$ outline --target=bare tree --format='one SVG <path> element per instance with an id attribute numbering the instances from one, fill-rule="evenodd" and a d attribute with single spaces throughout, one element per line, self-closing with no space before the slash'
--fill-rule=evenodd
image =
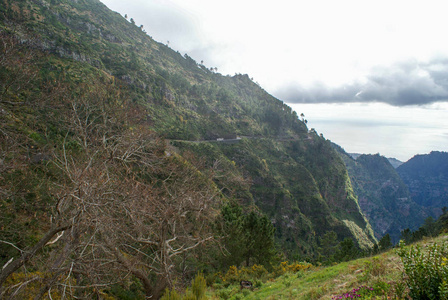
<path id="1" fill-rule="evenodd" d="M 20 256 L 11 259 L 0 272 L 1 295 L 19 295 L 31 280 L 41 282 L 36 298 L 41 297 L 53 287 L 57 288 L 63 296 L 92 297 L 101 290 L 126 278 L 130 273 L 142 282 L 147 296 L 158 298 L 167 286 L 172 286 L 183 254 L 193 251 L 213 239 L 209 225 L 215 214 L 213 209 L 218 191 L 196 168 L 177 155 L 165 156 L 165 142 L 147 128 L 144 123 L 142 109 L 127 101 L 117 87 L 103 77 L 86 85 L 80 85 L 74 89 L 65 88 L 62 97 L 48 97 L 62 103 L 55 105 L 61 130 L 66 132 L 61 142 L 51 147 L 51 159 L 48 164 L 53 173 L 49 190 L 55 204 L 49 208 L 50 217 L 45 232 L 38 242 L 21 252 Z M 19 286 L 3 286 L 6 280 L 12 273 L 30 264 L 40 270 L 42 275 L 32 277 Z M 38 255 L 46 247 L 48 255 Z"/>
<path id="2" fill-rule="evenodd" d="M 115 256 L 124 269 L 130 272 L 140 279 L 145 287 L 147 295 L 158 298 L 166 287 L 173 285 L 173 279 L 177 272 L 176 267 L 182 259 L 182 254 L 189 252 L 202 245 L 213 240 L 213 235 L 209 227 L 214 216 L 213 208 L 217 190 L 210 187 L 210 182 L 198 175 L 198 171 L 186 162 L 179 163 L 179 157 L 164 158 L 165 162 L 158 176 L 164 178 L 160 183 L 160 189 L 155 189 L 152 184 L 138 182 L 134 184 L 133 194 L 128 196 L 127 202 L 120 202 L 124 206 L 122 210 L 130 213 L 120 217 L 128 220 L 128 222 L 121 222 L 112 239 L 116 241 L 113 249 Z M 150 287 L 147 283 L 153 276 L 157 277 Z"/>

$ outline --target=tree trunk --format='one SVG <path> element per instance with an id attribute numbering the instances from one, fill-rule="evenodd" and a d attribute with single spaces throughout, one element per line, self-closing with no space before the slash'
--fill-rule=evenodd
<path id="1" fill-rule="evenodd" d="M 168 287 L 166 278 L 162 278 L 162 276 L 158 276 L 158 278 L 154 288 L 153 297 L 155 299 L 160 299 L 163 293 L 163 291 Z"/>
<path id="2" fill-rule="evenodd" d="M 28 251 L 24 252 L 21 257 L 15 260 L 6 266 L 0 273 L 0 288 L 9 276 L 22 266 L 33 257 L 35 256 L 37 252 L 41 250 L 53 237 L 57 233 L 68 229 L 72 227 L 72 224 L 65 224 L 67 225 L 62 225 L 58 227 L 54 227 L 49 230 L 39 242 Z"/>
<path id="3" fill-rule="evenodd" d="M 123 256 L 118 248 L 115 248 L 114 254 L 118 261 L 136 277 L 141 281 L 145 290 L 146 296 L 151 298 L 154 297 L 153 288 L 152 284 L 150 280 L 141 270 L 134 268 L 128 260 Z"/>

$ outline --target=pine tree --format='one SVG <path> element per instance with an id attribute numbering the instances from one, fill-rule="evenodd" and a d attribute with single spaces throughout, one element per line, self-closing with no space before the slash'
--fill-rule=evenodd
<path id="1" fill-rule="evenodd" d="M 223 264 L 226 267 L 233 265 L 238 266 L 245 262 L 247 266 L 254 263 L 257 264 L 268 265 L 274 257 L 276 252 L 275 250 L 274 235 L 275 229 L 268 217 L 255 211 L 244 214 L 242 208 L 236 202 L 231 202 L 223 207 L 221 211 L 222 219 L 222 224 L 223 244 L 225 248 L 229 253 L 224 259 Z"/>

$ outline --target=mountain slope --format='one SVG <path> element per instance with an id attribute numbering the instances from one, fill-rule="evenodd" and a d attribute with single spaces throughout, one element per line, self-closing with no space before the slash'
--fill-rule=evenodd
<path id="1" fill-rule="evenodd" d="M 37 2 L 23 2 L 23 7 L 28 6 L 28 11 L 36 13 L 32 19 L 26 9 L 9 5 L 23 29 L 30 29 L 39 35 L 37 42 L 42 48 L 93 66 L 110 74 L 114 80 L 120 80 L 129 86 L 131 94 L 135 101 L 143 104 L 149 111 L 147 121 L 152 128 L 169 139 L 180 140 L 195 140 L 210 139 L 232 135 L 240 135 L 252 137 L 279 137 L 285 140 L 307 140 L 309 136 L 306 126 L 289 107 L 267 93 L 249 79 L 248 75 L 224 76 L 214 73 L 197 63 L 186 55 L 184 57 L 162 44 L 155 42 L 138 27 L 108 9 L 98 1 L 67 1 L 53 2 L 47 6 L 45 1 Z M 300 143 L 291 145 L 301 152 L 281 151 L 275 155 L 292 156 L 294 161 L 302 161 L 298 168 L 305 168 L 312 176 L 307 178 L 314 183 L 314 189 L 330 209 L 324 209 L 327 218 L 335 218 L 348 224 L 359 224 L 360 228 L 351 230 L 365 232 L 368 237 L 370 233 L 360 214 L 354 197 L 338 192 L 331 186 L 338 182 L 342 183 L 341 190 L 350 189 L 342 172 L 331 174 L 330 181 L 321 166 L 332 173 L 333 151 L 330 147 L 322 147 L 326 144 L 321 137 L 316 136 L 310 140 L 316 142 L 318 149 L 309 148 Z M 341 205 L 347 200 L 355 206 L 354 210 L 351 214 L 343 216 L 342 210 L 335 214 L 333 206 Z M 320 151 L 319 155 L 309 155 L 310 151 Z M 281 192 L 288 194 L 282 186 Z M 267 151 L 260 145 L 260 151 Z M 348 234 L 341 234 L 341 239 Z"/>
<path id="2" fill-rule="evenodd" d="M 175 147 L 182 150 L 182 154 L 191 153 L 208 160 L 204 163 L 210 167 L 215 166 L 213 173 L 217 185 L 228 197 L 241 199 L 245 205 L 256 205 L 269 216 L 275 225 L 277 238 L 290 255 L 312 259 L 315 252 L 317 243 L 316 236 L 320 236 L 329 231 L 335 231 L 339 238 L 354 237 L 362 248 L 368 248 L 373 246 L 372 231 L 369 224 L 361 213 L 343 162 L 331 148 L 330 143 L 322 139 L 313 132 L 301 139 L 295 140 L 285 140 L 262 138 L 243 139 L 235 143 L 216 142 L 208 143 L 174 142 Z"/>
<path id="3" fill-rule="evenodd" d="M 44 0 L 39 2 L 23 1 L 17 3 L 5 1 L 4 11 L 22 25 L 16 29 L 16 34 L 22 34 L 24 39 L 34 38 L 34 42 L 41 48 L 64 57 L 87 63 L 108 73 L 116 79 L 123 81 L 134 89 L 133 97 L 137 100 L 153 104 L 147 108 L 151 111 L 150 119 L 157 130 L 169 138 L 192 139 L 211 138 L 227 134 L 253 135 L 270 134 L 284 134 L 283 130 L 292 129 L 302 131 L 306 130 L 306 126 L 296 121 L 298 115 L 290 108 L 268 94 L 250 80 L 247 75 L 221 76 L 198 64 L 187 55 L 183 56 L 164 45 L 153 40 L 137 26 L 127 21 L 118 14 L 111 11 L 98 0 L 87 1 L 53 1 L 49 3 Z M 288 128 L 283 128 L 286 123 Z"/>
<path id="4" fill-rule="evenodd" d="M 343 158 L 348 170 L 355 192 L 359 198 L 359 205 L 371 224 L 378 238 L 379 238 L 389 233 L 395 243 L 399 240 L 401 231 L 407 228 L 414 230 L 418 228 L 429 215 L 429 214 L 412 200 L 408 189 L 394 168 L 386 158 L 379 155 L 359 155 L 356 160 L 346 153 L 342 148 L 335 146 Z"/>
<path id="5" fill-rule="evenodd" d="M 2 41 L 0 55 L 1 161 L 0 165 L 1 221 L 1 262 L 5 267 L 0 274 L 0 284 L 9 280 L 9 287 L 14 287 L 21 276 L 36 276 L 38 293 L 46 293 L 54 283 L 66 277 L 71 285 L 82 286 L 77 297 L 100 297 L 103 291 L 92 287 L 121 285 L 134 286 L 136 281 L 146 296 L 157 298 L 165 287 L 173 285 L 178 277 L 185 281 L 198 267 L 219 268 L 199 259 L 205 257 L 210 260 L 220 253 L 210 242 L 219 240 L 214 231 L 221 204 L 233 198 L 248 211 L 267 214 L 276 228 L 276 236 L 282 251 L 291 257 L 312 259 L 316 251 L 318 237 L 329 231 L 336 231 L 338 239 L 353 238 L 361 248 L 369 248 L 375 240 L 369 224 L 361 212 L 344 164 L 327 140 L 308 129 L 291 108 L 267 93 L 245 75 L 223 76 L 153 40 L 140 28 L 109 10 L 97 0 L 23 1 L 1 0 L 0 21 Z M 26 263 L 37 273 L 25 274 L 17 271 Z M 33 250 L 23 257 L 18 249 Z"/>
<path id="6" fill-rule="evenodd" d="M 416 203 L 425 207 L 441 208 L 448 205 L 448 152 L 443 152 L 434 151 L 426 155 L 416 155 L 407 162 L 399 167 L 397 170 L 403 181 L 409 188 L 412 198 Z"/>

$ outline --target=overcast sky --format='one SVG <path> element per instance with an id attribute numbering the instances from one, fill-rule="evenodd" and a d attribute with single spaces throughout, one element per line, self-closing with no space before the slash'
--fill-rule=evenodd
<path id="1" fill-rule="evenodd" d="M 441 116 L 448 115 L 448 43 L 448 19 L 446 15 L 446 2 L 442 0 L 436 1 L 400 1 L 326 0 L 302 1 L 278 0 L 274 1 L 236 0 L 218 1 L 200 0 L 100 0 L 110 8 L 135 20 L 138 25 L 142 24 L 149 35 L 159 42 L 169 43 L 170 47 L 188 55 L 210 67 L 216 67 L 221 74 L 246 73 L 273 95 L 291 105 L 300 115 L 303 111 L 312 127 L 351 152 L 378 153 L 406 160 L 418 153 L 427 153 L 432 150 L 448 151 L 448 122 Z M 375 132 L 374 138 L 366 132 Z"/>

